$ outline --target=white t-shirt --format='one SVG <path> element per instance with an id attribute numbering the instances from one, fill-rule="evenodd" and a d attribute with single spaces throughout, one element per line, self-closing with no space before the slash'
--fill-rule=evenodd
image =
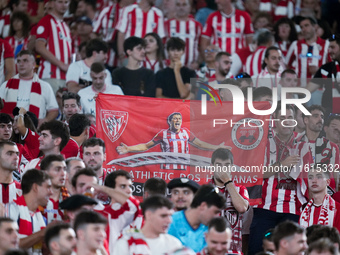
<path id="1" fill-rule="evenodd" d="M 81 98 L 80 101 L 82 108 L 84 114 L 91 114 L 95 116 L 96 116 L 96 106 L 95 102 L 94 97 L 98 92 L 93 90 L 92 86 L 79 90 L 78 94 Z M 115 85 L 105 85 L 105 89 L 100 93 L 108 94 L 119 95 L 124 95 L 123 92 L 119 86 Z"/>
<path id="2" fill-rule="evenodd" d="M 39 79 L 38 81 L 41 86 L 41 100 L 39 114 L 39 119 L 45 118 L 47 111 L 54 110 L 58 110 L 58 105 L 54 94 L 50 84 L 46 82 Z M 33 79 L 28 80 L 20 79 L 19 87 L 17 93 L 18 93 L 17 98 L 17 107 L 22 107 L 29 111 L 31 90 Z M 7 91 L 6 87 L 7 81 L 0 86 L 0 97 L 6 101 L 7 95 Z M 15 78 L 16 76 L 12 77 Z"/>
<path id="3" fill-rule="evenodd" d="M 162 255 L 167 254 L 180 248 L 183 247 L 182 243 L 175 237 L 168 234 L 159 234 L 161 235 L 157 238 L 144 238 L 147 243 L 151 251 L 151 255 Z M 129 251 L 129 247 L 127 242 L 124 238 L 120 238 L 117 242 L 114 248 L 114 253 L 112 254 L 130 254 Z"/>
<path id="4" fill-rule="evenodd" d="M 90 67 L 86 65 L 85 61 L 81 60 L 73 63 L 70 65 L 66 74 L 66 83 L 71 81 L 79 84 L 83 86 L 84 88 L 89 86 L 92 85 L 92 79 L 90 75 Z M 107 76 L 105 80 L 105 84 L 112 84 L 112 78 L 110 73 L 106 68 L 106 72 Z"/>

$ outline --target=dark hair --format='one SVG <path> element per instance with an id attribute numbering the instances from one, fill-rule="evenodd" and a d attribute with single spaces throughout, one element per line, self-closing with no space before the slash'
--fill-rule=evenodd
<path id="1" fill-rule="evenodd" d="M 309 20 L 312 25 L 316 25 L 317 24 L 317 20 L 314 18 L 310 16 L 307 16 L 303 17 L 305 16 L 300 16 L 300 19 L 298 23 L 300 24 L 298 25 L 300 25 L 302 21 L 307 20 Z"/>
<path id="2" fill-rule="evenodd" d="M 35 133 L 38 133 L 36 126 L 38 125 L 38 119 L 34 113 L 30 112 L 26 112 L 26 114 L 24 114 L 24 123 L 25 127 Z M 14 142 L 22 144 L 25 144 L 25 142 L 22 138 L 21 134 L 19 133 L 17 134 L 13 132 L 12 137 L 11 135 L 11 140 Z M 13 111 L 13 115 L 15 116 L 19 114 L 19 110 L 20 110 L 17 106 Z"/>
<path id="3" fill-rule="evenodd" d="M 226 160 L 230 159 L 231 160 L 231 164 L 233 164 L 234 161 L 232 152 L 228 149 L 224 148 L 217 148 L 213 153 L 211 159 L 211 163 L 214 164 L 217 158 L 218 159 Z"/>
<path id="4" fill-rule="evenodd" d="M 22 249 L 11 249 L 7 250 L 4 254 L 5 255 L 29 255 L 29 254 L 26 250 Z"/>
<path id="5" fill-rule="evenodd" d="M 127 51 L 130 50 L 132 51 L 136 46 L 140 45 L 144 48 L 145 47 L 145 43 L 144 39 L 134 36 L 132 36 L 125 39 L 124 44 L 124 51 L 126 55 L 127 56 L 128 56 Z"/>
<path id="6" fill-rule="evenodd" d="M 267 57 L 267 60 L 270 54 L 270 51 L 275 51 L 273 50 L 277 51 L 281 51 L 280 50 L 278 47 L 274 46 L 271 46 L 266 49 L 264 58 L 266 59 Z M 262 70 L 263 69 L 268 65 L 265 63 L 265 60 L 263 60 L 263 62 L 261 66 Z"/>
<path id="7" fill-rule="evenodd" d="M 273 114 L 274 118 L 278 118 L 278 114 L 280 110 L 281 112 L 281 105 L 282 105 L 281 101 L 282 100 L 278 101 L 277 106 Z M 293 115 L 295 118 L 295 108 L 292 106 L 294 105 L 286 104 L 286 110 L 291 110 L 293 111 Z"/>
<path id="8" fill-rule="evenodd" d="M 272 89 L 267 87 L 258 87 L 253 90 L 253 101 L 257 101 L 260 100 L 261 97 L 266 96 L 271 96 L 272 98 Z"/>
<path id="9" fill-rule="evenodd" d="M 40 169 L 43 170 L 48 170 L 51 166 L 52 162 L 57 161 L 57 162 L 61 162 L 65 161 L 64 156 L 60 154 L 51 154 L 46 156 L 42 159 L 42 160 L 40 164 Z"/>
<path id="10" fill-rule="evenodd" d="M 57 138 L 61 138 L 61 142 L 59 146 L 60 151 L 65 147 L 68 142 L 70 138 L 70 135 L 68 126 L 64 123 L 60 121 L 56 120 L 51 120 L 53 121 L 44 122 L 40 127 L 39 131 L 41 132 L 45 130 L 49 131 L 54 139 Z"/>
<path id="11" fill-rule="evenodd" d="M 338 251 L 335 246 L 333 242 L 328 238 L 320 238 L 320 239 L 310 244 L 308 248 L 308 254 L 309 254 L 313 251 L 315 251 L 320 254 L 320 253 L 324 252 L 328 252 L 332 254 L 333 255 L 337 255 L 338 253 Z"/>
<path id="12" fill-rule="evenodd" d="M 95 52 L 99 53 L 100 51 L 104 51 L 102 52 L 107 53 L 108 51 L 108 46 L 106 42 L 100 39 L 93 39 L 89 41 L 86 46 L 86 57 L 89 58 L 93 55 L 93 52 Z"/>
<path id="13" fill-rule="evenodd" d="M 106 70 L 106 69 L 104 65 L 104 64 L 97 62 L 96 62 L 92 64 L 91 67 L 91 72 L 93 72 L 97 74 L 102 72 Z"/>
<path id="14" fill-rule="evenodd" d="M 173 208 L 173 203 L 167 198 L 163 196 L 159 195 L 155 195 L 145 199 L 141 204 L 142 211 L 144 216 L 145 216 L 145 212 L 148 210 L 155 211 L 164 207 L 171 209 Z"/>
<path id="15" fill-rule="evenodd" d="M 281 42 L 282 40 L 279 36 L 279 26 L 282 24 L 287 24 L 290 26 L 290 30 L 289 39 L 288 37 L 289 42 L 293 42 L 293 41 L 297 40 L 297 34 L 295 26 L 295 24 L 293 21 L 286 17 L 284 17 L 280 19 L 275 23 L 273 30 L 274 32 L 275 41 L 277 42 Z"/>
<path id="16" fill-rule="evenodd" d="M 274 37 L 272 33 L 267 29 L 262 29 L 262 30 L 257 37 L 257 45 L 259 46 L 263 46 L 267 45 L 270 41 L 274 41 Z"/>
<path id="17" fill-rule="evenodd" d="M 272 24 L 273 24 L 272 17 L 270 14 L 270 13 L 263 11 L 258 12 L 256 13 L 254 18 L 252 22 L 252 24 L 255 24 L 258 20 L 258 19 L 262 18 L 266 18 L 269 22 L 267 23 Z"/>
<path id="18" fill-rule="evenodd" d="M 108 174 L 107 175 L 104 182 L 104 186 L 110 187 L 111 188 L 115 188 L 116 186 L 116 178 L 120 176 L 122 176 L 129 180 L 131 179 L 131 175 L 127 171 L 119 169 L 119 170 L 114 171 Z"/>
<path id="19" fill-rule="evenodd" d="M 144 193 L 147 192 L 151 195 L 160 195 L 165 196 L 166 194 L 167 189 L 167 185 L 165 181 L 163 179 L 155 177 L 148 179 L 144 184 Z"/>
<path id="20" fill-rule="evenodd" d="M 8 4 L 9 8 L 10 6 L 11 11 L 13 11 L 13 5 L 17 5 L 17 7 L 20 3 L 20 1 L 27 2 L 27 0 L 10 0 Z"/>
<path id="21" fill-rule="evenodd" d="M 16 222 L 14 220 L 8 217 L 0 217 L 0 227 L 3 222 L 8 222 L 9 223 Z"/>
<path id="22" fill-rule="evenodd" d="M 107 224 L 107 221 L 105 217 L 98 213 L 93 211 L 83 211 L 76 216 L 74 223 L 74 230 L 76 231 L 81 228 L 89 224 Z"/>
<path id="23" fill-rule="evenodd" d="M 69 125 L 70 133 L 71 136 L 79 136 L 83 133 L 85 129 L 91 126 L 91 125 L 90 121 L 86 115 L 77 113 L 73 115 L 72 115 L 69 121 Z"/>
<path id="24" fill-rule="evenodd" d="M 156 56 L 159 63 L 161 69 L 165 68 L 164 67 L 163 62 L 165 58 L 164 47 L 162 40 L 158 34 L 153 32 L 151 33 L 149 33 L 144 36 L 144 40 L 147 36 L 151 36 L 156 40 L 158 48 L 157 51 Z"/>
<path id="25" fill-rule="evenodd" d="M 333 120 L 339 120 L 340 122 L 340 115 L 336 114 L 330 114 L 327 120 L 326 122 L 325 120 L 324 126 L 325 126 L 329 127 L 330 125 Z"/>
<path id="26" fill-rule="evenodd" d="M 221 58 L 222 56 L 226 56 L 231 57 L 231 54 L 227 52 L 221 51 L 217 53 L 215 57 L 215 61 L 218 62 Z"/>
<path id="27" fill-rule="evenodd" d="M 103 152 L 105 153 L 105 143 L 101 138 L 91 137 L 91 138 L 86 140 L 83 144 L 83 147 L 84 149 L 88 147 L 94 147 L 98 145 L 103 148 Z"/>
<path id="28" fill-rule="evenodd" d="M 323 29 L 324 32 L 322 36 L 319 36 L 323 39 L 326 40 L 332 35 L 332 31 L 329 24 L 326 20 L 320 19 L 322 20 L 317 20 L 317 23 L 319 27 Z"/>
<path id="29" fill-rule="evenodd" d="M 340 34 L 334 34 L 329 37 L 329 42 L 335 41 L 340 47 Z"/>
<path id="30" fill-rule="evenodd" d="M 9 114 L 5 113 L 0 113 L 0 123 L 4 123 L 6 124 L 13 123 L 13 119 L 12 118 Z"/>
<path id="31" fill-rule="evenodd" d="M 62 105 L 64 108 L 64 102 L 65 100 L 74 99 L 76 100 L 76 104 L 79 106 L 81 106 L 80 100 L 80 96 L 78 94 L 71 92 L 64 92 L 62 96 Z"/>
<path id="32" fill-rule="evenodd" d="M 166 46 L 167 51 L 172 50 L 182 50 L 184 51 L 186 46 L 184 41 L 181 38 L 177 37 L 169 37 L 171 38 L 167 41 Z"/>
<path id="33" fill-rule="evenodd" d="M 216 230 L 217 232 L 222 233 L 220 232 L 225 232 L 229 225 L 225 217 L 215 217 L 209 222 L 208 226 L 208 230 L 212 229 L 212 228 Z"/>
<path id="34" fill-rule="evenodd" d="M 296 234 L 300 234 L 305 233 L 305 229 L 299 225 L 295 222 L 287 220 L 287 221 L 279 223 L 275 228 L 274 230 L 273 237 L 273 241 L 276 249 L 278 252 L 280 245 L 280 241 L 285 238 L 292 236 Z"/>
<path id="35" fill-rule="evenodd" d="M 211 184 L 204 184 L 206 185 L 201 185 L 201 186 L 195 194 L 195 195 L 191 204 L 191 208 L 196 208 L 202 204 L 204 201 L 209 207 L 212 206 L 216 206 L 217 208 L 224 209 L 226 204 L 226 199 L 224 195 L 218 192 L 217 194 L 218 189 Z"/>
<path id="36" fill-rule="evenodd" d="M 281 74 L 281 78 L 282 78 L 287 74 L 297 75 L 296 74 L 296 72 L 292 69 L 288 69 L 284 70 Z"/>
<path id="37" fill-rule="evenodd" d="M 61 230 L 66 230 L 71 228 L 71 227 L 68 223 L 62 222 L 61 223 L 55 224 L 51 226 L 48 226 L 45 233 L 44 240 L 49 249 L 51 250 L 50 246 L 50 242 L 52 239 L 59 238 L 59 237 Z"/>
<path id="38" fill-rule="evenodd" d="M 329 238 L 333 243 L 338 243 L 336 244 L 340 245 L 340 237 L 339 232 L 335 227 L 331 227 L 326 225 L 315 225 L 311 227 L 313 227 L 313 231 L 308 231 L 309 233 L 307 236 L 307 244 L 309 245 L 315 242 L 319 239 L 325 237 L 325 238 Z M 307 229 L 308 230 L 310 227 L 307 228 Z"/>
<path id="39" fill-rule="evenodd" d="M 23 175 L 21 183 L 22 194 L 24 195 L 29 193 L 31 191 L 33 184 L 37 184 L 37 185 L 41 186 L 43 182 L 51 178 L 45 173 L 46 172 L 36 169 L 29 169 L 31 170 L 27 170 L 25 174 Z"/>
<path id="40" fill-rule="evenodd" d="M 311 106 L 307 108 L 307 112 L 308 110 L 311 114 L 313 112 L 311 111 L 317 110 L 321 111 L 324 115 L 325 114 L 325 110 L 322 106 L 318 105 L 311 105 Z M 306 115 L 302 112 L 302 118 L 304 119 L 305 117 L 309 117 L 309 114 L 308 116 Z"/>
<path id="41" fill-rule="evenodd" d="M 0 141 L 0 154 L 1 154 L 3 149 L 5 145 L 13 146 L 17 146 L 15 142 L 11 141 Z"/>
<path id="42" fill-rule="evenodd" d="M 87 168 L 83 168 L 85 169 L 82 169 L 76 172 L 72 178 L 71 183 L 74 188 L 76 188 L 77 181 L 79 176 L 81 175 L 96 177 L 97 181 L 98 179 L 98 178 L 96 174 L 93 169 Z"/>
<path id="43" fill-rule="evenodd" d="M 35 56 L 32 51 L 28 50 L 21 50 L 17 55 L 17 57 L 20 57 L 24 55 L 29 55 L 33 57 L 35 60 Z"/>
<path id="44" fill-rule="evenodd" d="M 96 5 L 97 1 L 95 0 L 82 0 L 84 3 L 92 7 L 93 10 L 96 11 Z"/>
<path id="45" fill-rule="evenodd" d="M 226 79 L 220 82 L 220 85 L 234 85 L 238 87 L 240 87 L 240 80 L 229 78 Z M 220 94 L 222 90 L 226 88 L 219 88 L 219 92 Z"/>
<path id="46" fill-rule="evenodd" d="M 167 122 L 170 127 L 170 124 L 172 120 L 172 118 L 176 115 L 180 115 L 182 118 L 182 114 L 179 112 L 175 112 L 171 113 L 168 117 L 167 120 Z"/>
<path id="47" fill-rule="evenodd" d="M 30 27 L 31 23 L 28 15 L 24 12 L 17 11 L 13 13 L 11 18 L 10 21 L 10 30 L 9 34 L 10 36 L 14 36 L 16 32 L 13 27 L 13 21 L 17 19 L 22 21 L 22 34 L 24 38 L 28 38 L 30 34 Z"/>

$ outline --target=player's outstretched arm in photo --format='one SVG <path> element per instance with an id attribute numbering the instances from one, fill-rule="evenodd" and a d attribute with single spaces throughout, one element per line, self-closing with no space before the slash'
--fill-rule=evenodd
<path id="1" fill-rule="evenodd" d="M 150 142 L 146 143 L 139 144 L 131 146 L 127 146 L 126 144 L 122 143 L 116 148 L 117 151 L 120 155 L 125 154 L 130 152 L 134 153 L 139 152 L 143 152 L 149 149 L 155 145 L 155 143 L 151 140 Z"/>
<path id="2" fill-rule="evenodd" d="M 215 150 L 219 148 L 225 148 L 231 150 L 232 150 L 232 147 L 230 146 L 225 145 L 225 142 L 222 142 L 222 143 L 218 145 L 214 145 L 200 140 L 201 139 L 196 138 L 190 143 L 197 147 L 201 149 L 208 150 Z"/>

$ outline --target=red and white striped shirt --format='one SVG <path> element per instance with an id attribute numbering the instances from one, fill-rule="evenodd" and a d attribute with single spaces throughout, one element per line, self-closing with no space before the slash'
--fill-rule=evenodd
<path id="1" fill-rule="evenodd" d="M 69 28 L 67 24 L 62 20 L 60 20 L 53 16 L 49 14 L 40 20 L 37 26 L 36 35 L 36 40 L 42 40 L 46 41 L 46 47 L 57 59 L 66 64 L 70 64 L 72 55 L 72 40 Z M 59 79 L 66 80 L 66 73 L 58 67 L 54 65 L 42 58 L 41 57 L 38 73 L 40 78 L 46 78 Z"/>
<path id="2" fill-rule="evenodd" d="M 282 41 L 280 42 L 276 42 L 275 45 L 277 47 L 280 49 L 284 58 L 286 57 L 291 44 L 291 43 L 286 41 Z"/>
<path id="3" fill-rule="evenodd" d="M 199 55 L 198 44 L 201 37 L 202 29 L 202 25 L 197 21 L 189 17 L 186 21 L 180 21 L 176 19 L 172 19 L 165 22 L 165 26 L 166 34 L 167 38 L 174 37 L 178 37 L 185 41 L 185 54 L 183 55 L 181 60 L 183 64 L 187 66 L 191 64 L 192 62 L 197 61 Z"/>
<path id="4" fill-rule="evenodd" d="M 288 67 L 295 67 L 295 71 L 300 79 L 305 79 L 312 78 L 312 74 L 309 71 L 308 65 L 319 67 L 326 63 L 330 61 L 328 53 L 329 41 L 326 41 L 318 37 L 316 43 L 315 41 L 312 45 L 308 45 L 304 39 L 298 41 L 294 41 L 290 47 L 286 56 L 286 63 Z M 312 55 L 310 56 L 307 55 L 308 51 L 312 47 L 311 51 Z"/>
<path id="5" fill-rule="evenodd" d="M 115 28 L 117 24 L 122 11 L 118 3 L 109 6 L 103 9 L 99 15 L 98 19 L 94 27 L 93 32 L 97 34 L 101 34 L 103 36 L 103 40 L 107 42 L 113 41 L 114 40 L 116 36 L 116 32 Z M 118 62 L 118 58 L 117 58 L 114 50 L 110 47 L 109 51 L 108 52 L 108 58 L 106 63 L 110 66 L 117 66 Z"/>
<path id="6" fill-rule="evenodd" d="M 267 48 L 264 46 L 259 46 L 256 50 L 256 51 L 251 54 L 251 55 L 247 57 L 245 68 L 245 72 L 249 74 L 251 76 L 255 76 L 259 74 L 261 72 L 262 68 L 262 64 L 265 57 L 265 53 Z"/>
<path id="7" fill-rule="evenodd" d="M 27 49 L 28 39 L 29 39 L 28 37 L 24 38 L 19 38 L 19 39 L 14 36 L 9 36 L 11 37 L 6 37 L 5 39 L 11 46 L 16 54 L 20 52 L 21 50 L 25 50 Z M 18 48 L 19 47 L 21 48 Z"/>
<path id="8" fill-rule="evenodd" d="M 195 138 L 193 134 L 186 128 L 180 128 L 180 131 L 176 133 L 168 129 L 164 129 L 159 132 L 155 136 L 152 140 L 155 144 L 155 145 L 160 144 L 162 152 L 185 153 L 185 154 L 189 153 L 189 142 L 192 142 Z M 185 169 L 185 165 L 171 164 L 162 164 L 161 167 L 163 169 Z"/>
<path id="9" fill-rule="evenodd" d="M 294 0 L 280 0 L 277 4 L 273 4 L 271 0 L 261 0 L 260 7 L 259 6 L 260 11 L 263 11 L 268 12 L 272 15 L 273 19 L 274 23 L 275 22 L 281 18 L 286 17 L 291 18 L 296 15 L 295 14 L 295 5 Z"/>
<path id="10" fill-rule="evenodd" d="M 14 58 L 14 55 L 13 50 L 7 41 L 4 40 L 0 38 L 0 84 L 2 84 L 5 80 L 5 59 L 8 58 Z"/>
<path id="11" fill-rule="evenodd" d="M 1 199 L 0 203 L 5 204 L 11 203 L 12 202 L 18 198 L 16 197 L 18 197 L 22 195 L 21 185 L 19 182 L 15 181 L 12 182 L 8 184 L 2 183 L 1 182 L 0 187 L 1 194 L 0 199 Z"/>
<path id="12" fill-rule="evenodd" d="M 5 38 L 9 36 L 10 25 L 11 13 L 9 13 L 1 17 L 0 18 L 0 36 L 3 38 Z"/>
<path id="13" fill-rule="evenodd" d="M 164 19 L 163 14 L 161 10 L 155 7 L 151 7 L 149 11 L 145 12 L 137 5 L 139 4 L 135 4 L 127 6 L 123 9 L 117 25 L 116 29 L 125 34 L 125 38 L 133 36 L 141 37 L 142 38 L 148 33 L 154 32 L 158 34 L 161 38 L 165 38 L 164 25 Z"/>
<path id="14" fill-rule="evenodd" d="M 210 14 L 206 22 L 202 35 L 203 36 L 210 39 L 212 36 L 212 44 L 219 46 L 221 50 L 232 54 L 239 48 L 246 46 L 245 36 L 253 35 L 253 29 L 251 19 L 247 12 L 236 9 L 229 16 L 219 11 L 214 12 Z"/>
<path id="15" fill-rule="evenodd" d="M 292 178 L 292 176 L 287 176 L 282 173 L 278 173 L 268 178 L 263 179 L 262 194 L 262 202 L 258 205 L 256 207 L 280 213 L 288 213 L 300 215 L 300 211 L 301 205 L 307 202 L 306 196 L 307 190 L 306 183 L 302 180 L 302 176 L 300 175 L 296 178 Z M 297 142 L 293 135 L 287 143 L 280 141 L 276 136 L 268 139 L 265 156 L 264 166 L 272 165 L 277 162 L 281 162 L 289 156 L 289 148 L 297 148 L 298 153 L 297 154 L 301 156 L 301 159 L 297 170 L 293 171 L 296 173 L 300 170 L 303 171 L 305 166 L 310 167 L 310 164 L 313 164 L 313 158 L 308 144 L 304 142 Z"/>

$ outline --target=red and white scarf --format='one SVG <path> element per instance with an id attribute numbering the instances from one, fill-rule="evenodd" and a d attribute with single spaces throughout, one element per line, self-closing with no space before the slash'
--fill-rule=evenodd
<path id="1" fill-rule="evenodd" d="M 19 74 L 17 74 L 7 82 L 5 92 L 5 96 L 4 107 L 1 111 L 2 113 L 6 113 L 12 115 L 12 113 L 13 109 L 17 106 L 17 102 L 19 86 L 20 83 Z M 41 104 L 41 100 L 42 94 L 41 85 L 39 82 L 38 75 L 34 74 L 32 82 L 32 84 L 30 96 L 30 105 L 28 111 L 32 112 L 33 113 L 39 118 L 39 113 Z"/>
<path id="2" fill-rule="evenodd" d="M 276 87 L 280 88 L 279 83 L 281 77 L 282 69 L 280 65 L 280 68 L 278 72 L 274 75 L 270 74 L 266 66 L 261 72 L 260 72 L 256 78 L 256 82 L 255 87 L 263 86 L 268 87 L 272 89 L 272 88 Z M 269 78 L 270 80 L 270 85 L 268 82 Z M 273 81 L 274 79 L 274 83 Z"/>
<path id="3" fill-rule="evenodd" d="M 336 212 L 336 205 L 335 201 L 330 195 L 326 194 L 324 198 L 323 202 L 321 206 L 320 214 L 318 219 L 317 224 L 324 225 L 333 226 L 333 224 Z M 300 218 L 300 225 L 306 228 L 314 224 L 313 219 L 314 221 L 314 211 L 315 207 L 313 198 L 311 199 L 303 210 L 301 215 Z"/>
<path id="4" fill-rule="evenodd" d="M 123 235 L 121 238 L 125 239 L 127 241 L 129 249 L 129 255 L 152 255 L 149 247 L 142 232 L 140 230 L 134 229 L 130 229 L 126 231 L 125 230 Z"/>

